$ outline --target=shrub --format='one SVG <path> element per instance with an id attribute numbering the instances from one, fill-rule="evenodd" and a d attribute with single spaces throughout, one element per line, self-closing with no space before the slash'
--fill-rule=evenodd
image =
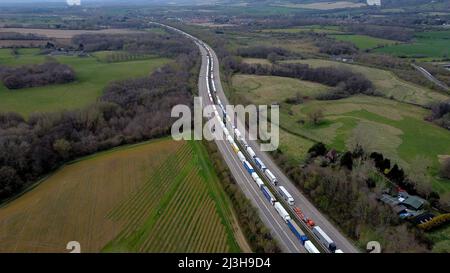
<path id="1" fill-rule="evenodd" d="M 448 222 L 450 222 L 450 213 L 446 213 L 448 214 L 442 214 L 437 216 L 433 218 L 429 221 L 418 225 L 421 229 L 428 231 L 429 231 L 436 228 L 441 226 Z"/>
<path id="2" fill-rule="evenodd" d="M 327 150 L 326 146 L 323 143 L 319 142 L 320 143 L 315 143 L 308 151 L 308 155 L 309 153 L 312 157 L 323 156 L 326 154 Z"/>
<path id="3" fill-rule="evenodd" d="M 353 157 L 351 152 L 347 151 L 341 158 L 340 163 L 340 165 L 345 167 L 349 170 L 352 170 L 353 168 Z"/>

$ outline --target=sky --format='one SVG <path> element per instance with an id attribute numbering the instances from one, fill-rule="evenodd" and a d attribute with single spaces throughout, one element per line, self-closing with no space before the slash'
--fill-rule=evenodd
<path id="1" fill-rule="evenodd" d="M 67 4 L 72 6 L 73 5 L 81 5 L 81 0 L 67 0 L 67 2 L 66 0 Z"/>
<path id="2" fill-rule="evenodd" d="M 107 2 L 114 3 L 135 3 L 144 4 L 142 3 L 151 4 L 163 4 L 161 3 L 170 4 L 194 4 L 199 2 L 204 3 L 209 0 L 0 0 L 0 5 L 5 4 L 11 5 L 12 4 L 24 4 L 43 3 L 62 4 L 66 3 L 70 5 L 74 5 L 76 3 L 81 2 L 81 5 L 85 4 L 94 3 L 109 3 Z M 213 0 L 210 2 L 214 2 Z"/>

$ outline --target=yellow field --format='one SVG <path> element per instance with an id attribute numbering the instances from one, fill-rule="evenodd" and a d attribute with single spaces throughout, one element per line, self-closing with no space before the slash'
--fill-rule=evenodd
<path id="1" fill-rule="evenodd" d="M 72 240 L 80 242 L 82 252 L 232 252 L 240 251 L 233 232 L 237 225 L 234 220 L 230 204 L 219 185 L 214 170 L 209 164 L 204 147 L 199 142 L 176 142 L 168 139 L 164 139 L 144 144 L 103 153 L 67 166 L 58 171 L 39 185 L 12 202 L 0 208 L 0 252 L 66 252 L 66 243 Z"/>

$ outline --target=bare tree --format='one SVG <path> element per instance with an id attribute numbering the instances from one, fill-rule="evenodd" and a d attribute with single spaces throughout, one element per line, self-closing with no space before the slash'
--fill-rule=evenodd
<path id="1" fill-rule="evenodd" d="M 315 109 L 307 114 L 309 122 L 315 125 L 317 125 L 321 123 L 324 117 L 323 111 L 320 109 Z"/>
<path id="2" fill-rule="evenodd" d="M 348 147 L 350 151 L 354 152 L 362 150 L 362 152 L 367 153 L 372 151 L 373 150 L 372 143 L 370 139 L 370 135 L 369 131 L 363 126 L 359 125 L 357 127 L 353 129 L 351 137 L 347 140 L 347 147 Z"/>

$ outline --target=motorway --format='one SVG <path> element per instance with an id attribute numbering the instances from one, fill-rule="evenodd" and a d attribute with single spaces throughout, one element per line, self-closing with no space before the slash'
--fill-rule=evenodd
<path id="1" fill-rule="evenodd" d="M 258 210 L 260 217 L 271 233 L 276 239 L 283 252 L 300 253 L 304 253 L 306 252 L 297 239 L 289 229 L 285 222 L 280 217 L 272 205 L 265 199 L 260 190 L 246 170 L 226 140 L 215 140 L 218 148 L 236 181 L 243 191 L 246 196 Z M 199 93 L 202 97 L 204 106 L 211 104 L 208 95 L 206 86 L 207 82 L 206 78 L 207 72 L 207 53 L 205 49 L 200 46 L 200 49 L 202 57 L 202 62 L 198 85 L 199 89 Z M 214 74 L 219 73 L 214 69 Z M 218 66 L 214 65 L 215 68 Z"/>
<path id="2" fill-rule="evenodd" d="M 339 231 L 334 226 L 323 214 L 316 209 L 313 205 L 293 184 L 280 169 L 269 155 L 265 152 L 260 152 L 259 145 L 256 141 L 248 140 L 248 143 L 253 149 L 257 155 L 274 174 L 279 179 L 279 184 L 285 187 L 290 192 L 294 199 L 297 207 L 301 208 L 305 215 L 306 216 L 313 219 L 315 223 L 323 229 L 335 242 L 338 248 L 339 248 L 346 253 L 352 253 L 359 252 L 357 248 Z M 229 103 L 224 93 L 220 80 L 219 62 L 217 57 L 213 50 L 211 50 L 214 61 L 214 79 L 217 90 L 217 93 L 223 104 L 228 105 Z"/>
<path id="3" fill-rule="evenodd" d="M 260 217 L 277 241 L 283 252 L 300 253 L 305 253 L 306 251 L 281 218 L 273 207 L 264 197 L 258 187 L 254 182 L 226 140 L 215 140 L 217 146 L 236 181 L 244 193 L 258 210 Z M 301 208 L 306 217 L 310 218 L 326 232 L 335 242 L 337 247 L 346 253 L 352 253 L 359 252 L 357 248 L 339 231 L 334 226 L 326 217 L 315 208 L 312 204 L 294 185 L 283 173 L 268 154 L 260 151 L 259 144 L 255 141 L 248 141 L 248 143 L 278 179 L 280 185 L 284 186 L 291 194 L 295 201 L 295 206 Z M 203 100 L 204 106 L 211 103 L 208 96 L 207 85 L 207 78 L 208 74 L 207 67 L 207 52 L 200 44 L 199 47 L 202 58 L 202 63 L 198 82 L 199 93 Z M 208 46 L 213 59 L 213 63 L 214 83 L 217 90 L 217 95 L 224 105 L 229 105 L 228 101 L 223 91 L 220 79 L 219 61 L 214 51 Z"/>

